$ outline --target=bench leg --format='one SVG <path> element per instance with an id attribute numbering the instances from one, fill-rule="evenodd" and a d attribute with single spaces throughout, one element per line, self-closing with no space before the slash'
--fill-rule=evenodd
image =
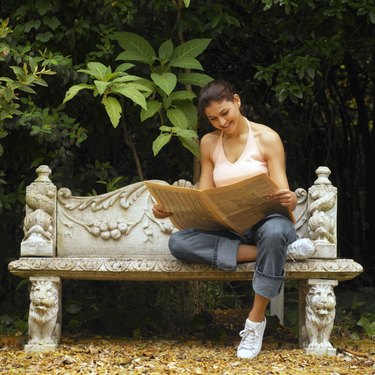
<path id="1" fill-rule="evenodd" d="M 337 280 L 309 279 L 306 283 L 301 285 L 300 290 L 300 343 L 305 349 L 306 354 L 325 355 L 336 355 L 336 351 L 330 342 L 330 335 L 333 328 L 335 314 L 336 298 L 333 289 L 338 283 Z M 303 309 L 303 304 L 306 307 Z"/>
<path id="2" fill-rule="evenodd" d="M 31 283 L 29 318 L 28 322 L 29 328 L 29 340 L 25 347 L 25 351 L 30 352 L 53 351 L 57 348 L 61 333 L 61 281 L 60 277 L 44 276 L 33 276 L 29 278 Z"/>

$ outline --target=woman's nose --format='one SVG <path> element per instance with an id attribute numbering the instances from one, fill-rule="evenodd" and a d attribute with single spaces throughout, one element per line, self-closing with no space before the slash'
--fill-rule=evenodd
<path id="1" fill-rule="evenodd" d="M 227 120 L 223 117 L 219 117 L 219 123 L 221 126 L 225 125 L 226 121 Z"/>

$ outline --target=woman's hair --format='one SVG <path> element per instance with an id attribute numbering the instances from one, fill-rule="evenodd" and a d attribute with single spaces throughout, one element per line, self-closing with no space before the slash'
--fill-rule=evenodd
<path id="1" fill-rule="evenodd" d="M 198 107 L 200 114 L 203 115 L 206 107 L 213 101 L 220 102 L 224 100 L 233 101 L 234 96 L 236 93 L 232 84 L 222 79 L 217 79 L 219 80 L 214 80 L 210 82 L 201 90 L 199 98 Z"/>

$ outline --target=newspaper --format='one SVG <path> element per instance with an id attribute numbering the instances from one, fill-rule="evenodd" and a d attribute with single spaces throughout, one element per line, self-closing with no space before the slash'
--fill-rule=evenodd
<path id="1" fill-rule="evenodd" d="M 169 218 L 177 229 L 193 228 L 207 230 L 214 230 L 229 229 L 241 234 L 250 228 L 268 215 L 276 213 L 282 214 L 294 222 L 294 218 L 290 209 L 282 206 L 276 201 L 267 197 L 279 189 L 276 185 L 266 174 L 260 174 L 230 185 L 214 188 L 200 190 L 191 188 L 172 186 L 150 181 L 145 182 L 148 189 L 158 204 L 162 206 L 164 210 L 174 214 Z"/>

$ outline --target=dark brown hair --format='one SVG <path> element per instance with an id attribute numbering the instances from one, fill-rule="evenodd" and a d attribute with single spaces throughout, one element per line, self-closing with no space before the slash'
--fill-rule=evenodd
<path id="1" fill-rule="evenodd" d="M 222 79 L 217 79 L 219 80 L 214 80 L 210 82 L 205 86 L 202 89 L 199 97 L 198 108 L 201 115 L 204 115 L 204 111 L 207 106 L 213 101 L 220 102 L 224 100 L 233 101 L 234 96 L 236 93 L 232 84 Z"/>

